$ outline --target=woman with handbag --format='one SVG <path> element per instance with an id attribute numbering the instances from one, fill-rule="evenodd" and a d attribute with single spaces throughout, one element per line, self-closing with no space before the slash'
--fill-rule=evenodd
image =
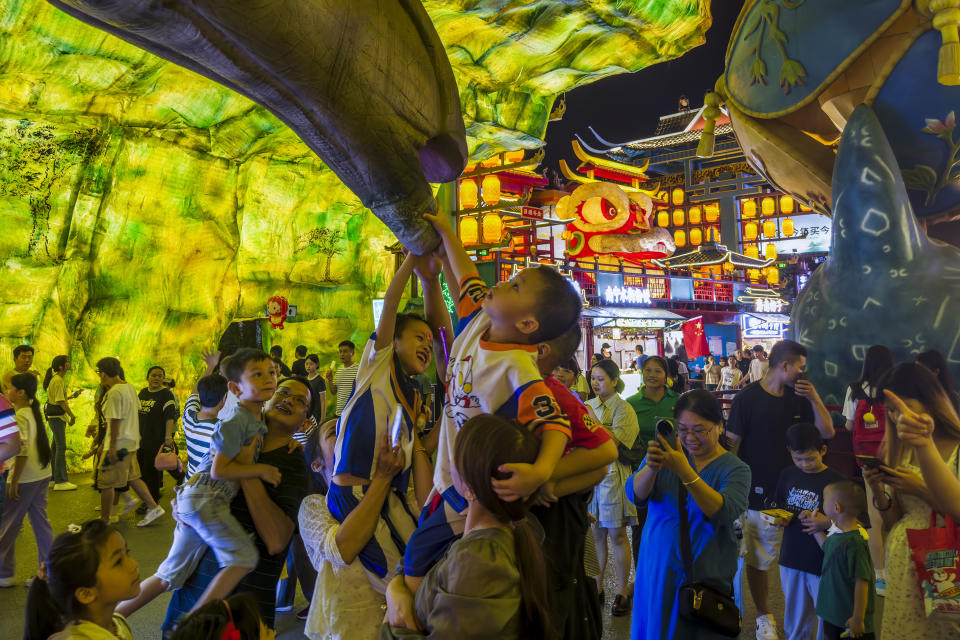
<path id="1" fill-rule="evenodd" d="M 151 366 L 147 374 L 148 386 L 140 390 L 138 396 L 140 401 L 139 424 L 141 442 L 137 454 L 142 478 L 147 486 L 154 501 L 159 502 L 161 489 L 163 482 L 163 470 L 156 468 L 157 455 L 163 453 L 165 448 L 175 452 L 174 438 L 179 410 L 177 399 L 169 388 L 164 386 L 165 372 L 161 366 Z M 167 470 L 179 485 L 184 480 L 184 474 L 180 470 Z M 147 505 L 141 505 L 140 510 L 145 512 Z"/>
<path id="2" fill-rule="evenodd" d="M 626 527 L 637 523 L 637 512 L 634 506 L 625 499 L 624 485 L 633 469 L 619 459 L 610 463 L 606 477 L 595 489 L 588 511 L 597 521 L 594 536 L 600 568 L 597 584 L 603 605 L 603 581 L 608 555 L 608 536 L 611 541 L 617 577 L 617 589 L 611 611 L 614 616 L 623 616 L 629 614 L 629 583 L 632 558 Z M 638 436 L 639 430 L 636 413 L 619 394 L 623 387 L 619 369 L 612 360 L 604 359 L 597 362 L 591 369 L 591 384 L 596 397 L 589 399 L 586 404 L 619 445 L 617 450 L 631 450 Z"/>
<path id="3" fill-rule="evenodd" d="M 628 481 L 626 492 L 629 499 L 639 507 L 647 506 L 648 513 L 642 537 L 636 575 L 644 577 L 636 581 L 631 636 L 635 640 L 665 640 L 669 639 L 700 640 L 739 635 L 739 613 L 732 599 L 732 582 L 737 568 L 738 546 L 733 523 L 746 509 L 751 476 L 749 467 L 722 445 L 723 420 L 721 406 L 707 390 L 694 390 L 684 394 L 676 401 L 674 435 L 666 437 L 659 432 L 648 444 L 647 455 L 639 471 Z M 701 607 L 697 610 L 690 606 L 695 598 L 700 598 Z"/>
<path id="4" fill-rule="evenodd" d="M 903 411 L 904 407 L 914 414 L 930 416 L 932 423 L 932 438 L 937 454 L 955 476 L 960 466 L 960 422 L 947 393 L 929 370 L 915 363 L 903 363 L 891 370 L 880 385 L 884 392 L 891 391 L 901 403 L 886 397 L 885 464 L 875 469 L 864 468 L 864 477 L 873 490 L 873 502 L 888 530 L 886 538 L 886 564 L 887 584 L 881 627 L 881 637 L 926 638 L 951 638 L 955 632 L 949 621 L 927 616 L 908 537 L 908 530 L 922 530 L 930 528 L 932 512 L 944 513 L 953 510 L 930 491 L 922 476 L 915 450 L 900 435 L 898 429 L 901 420 L 909 423 L 911 415 Z"/>
<path id="5" fill-rule="evenodd" d="M 65 456 L 66 448 L 66 426 L 75 424 L 75 417 L 69 405 L 69 401 L 79 396 L 80 390 L 68 396 L 66 390 L 65 373 L 70 370 L 70 360 L 68 355 L 58 355 L 53 360 L 44 377 L 43 387 L 47 397 L 43 413 L 47 420 L 53 435 L 52 458 L 52 469 L 55 491 L 75 490 L 78 486 L 68 481 Z"/>

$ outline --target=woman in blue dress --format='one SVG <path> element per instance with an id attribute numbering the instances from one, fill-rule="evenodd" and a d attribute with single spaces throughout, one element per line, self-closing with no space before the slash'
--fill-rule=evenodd
<path id="1" fill-rule="evenodd" d="M 737 569 L 738 546 L 733 523 L 746 509 L 751 477 L 749 467 L 722 446 L 723 419 L 721 409 L 713 395 L 703 389 L 684 393 L 677 401 L 674 415 L 681 449 L 658 434 L 649 444 L 646 457 L 638 472 L 629 479 L 626 488 L 627 497 L 638 507 L 648 507 L 636 571 L 631 636 L 633 640 L 667 640 L 675 638 L 702 640 L 723 637 L 677 616 L 678 588 L 690 579 L 685 573 L 680 552 L 679 490 L 682 482 L 688 494 L 687 505 L 695 579 L 732 594 L 732 581 Z"/>

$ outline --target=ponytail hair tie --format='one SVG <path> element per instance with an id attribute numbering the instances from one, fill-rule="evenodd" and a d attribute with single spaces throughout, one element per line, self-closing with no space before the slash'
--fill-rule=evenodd
<path id="1" fill-rule="evenodd" d="M 226 600 L 222 600 L 223 604 L 227 611 L 229 619 L 225 627 L 220 640 L 242 640 L 241 634 L 235 625 L 231 610 L 229 604 Z"/>

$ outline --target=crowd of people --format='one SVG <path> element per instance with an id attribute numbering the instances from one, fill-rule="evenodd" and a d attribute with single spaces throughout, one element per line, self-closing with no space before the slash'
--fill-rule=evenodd
<path id="1" fill-rule="evenodd" d="M 484 283 L 444 217 L 427 216 L 442 239 L 442 249 L 429 256 L 407 255 L 386 291 L 383 314 L 358 359 L 352 341 L 338 344 L 341 367 L 321 373 L 320 358 L 299 345 L 288 369 L 280 347 L 203 353 L 205 367 L 181 410 L 162 367 L 150 366 L 139 393 L 116 358 L 99 359 L 94 421 L 88 429 L 95 487 L 101 493 L 99 517 L 55 538 L 46 514 L 47 492 L 76 490 L 65 474 L 66 429 L 76 422 L 68 387 L 69 357 L 56 356 L 41 382 L 29 345 L 18 346 L 0 398 L 0 459 L 5 465 L 0 521 L 0 586 L 14 585 L 14 547 L 25 517 L 29 515 L 41 563 L 30 585 L 26 638 L 133 638 L 127 619 L 160 593 L 172 592 L 162 632 L 173 638 L 270 638 L 276 611 L 291 607 L 298 585 L 311 604 L 298 614 L 310 639 L 400 637 L 601 638 L 604 608 L 615 616 L 631 616 L 632 639 L 729 637 L 729 612 L 741 608 L 740 572 L 757 611 L 756 638 L 937 637 L 956 633 L 951 621 L 926 614 L 906 531 L 929 527 L 939 514 L 960 518 L 960 429 L 956 390 L 946 361 L 934 351 L 897 365 L 889 348 L 877 345 L 866 352 L 861 378 L 850 383 L 842 413 L 834 417 L 806 375 L 807 351 L 789 340 L 724 359 L 711 356 L 695 384 L 681 359 L 638 353 L 629 365 L 642 373 L 643 385 L 624 399 L 620 368 L 602 351 L 585 373 L 574 358 L 581 340 L 579 296 L 556 270 L 533 266 L 490 288 Z M 177 487 L 169 507 L 176 524 L 166 559 L 143 581 L 124 543 L 122 520 L 138 508 L 142 528 L 167 515 L 161 494 L 165 472 Z M 849 474 L 824 462 L 838 428 L 850 430 L 861 467 Z M 425 316 L 397 313 L 405 285 L 415 276 L 423 289 Z M 777 564 L 785 605 L 783 636 L 771 610 L 769 573 Z M 442 295 L 440 274 L 458 284 L 456 334 Z M 432 365 L 441 384 L 442 410 L 433 411 Z M 187 469 L 178 464 L 176 431 L 182 421 Z M 606 566 L 613 565 L 615 593 L 604 594 Z M 885 596 L 882 617 L 874 615 L 877 594 Z M 721 603 L 710 612 L 691 603 Z"/>

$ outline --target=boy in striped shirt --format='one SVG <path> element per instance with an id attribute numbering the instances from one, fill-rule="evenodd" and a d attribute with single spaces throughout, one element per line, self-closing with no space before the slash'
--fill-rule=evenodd
<path id="1" fill-rule="evenodd" d="M 187 477 L 194 475 L 210 448 L 210 443 L 218 421 L 218 414 L 225 402 L 228 390 L 227 380 L 220 374 L 212 373 L 201 378 L 184 406 L 183 424 L 188 456 Z"/>

